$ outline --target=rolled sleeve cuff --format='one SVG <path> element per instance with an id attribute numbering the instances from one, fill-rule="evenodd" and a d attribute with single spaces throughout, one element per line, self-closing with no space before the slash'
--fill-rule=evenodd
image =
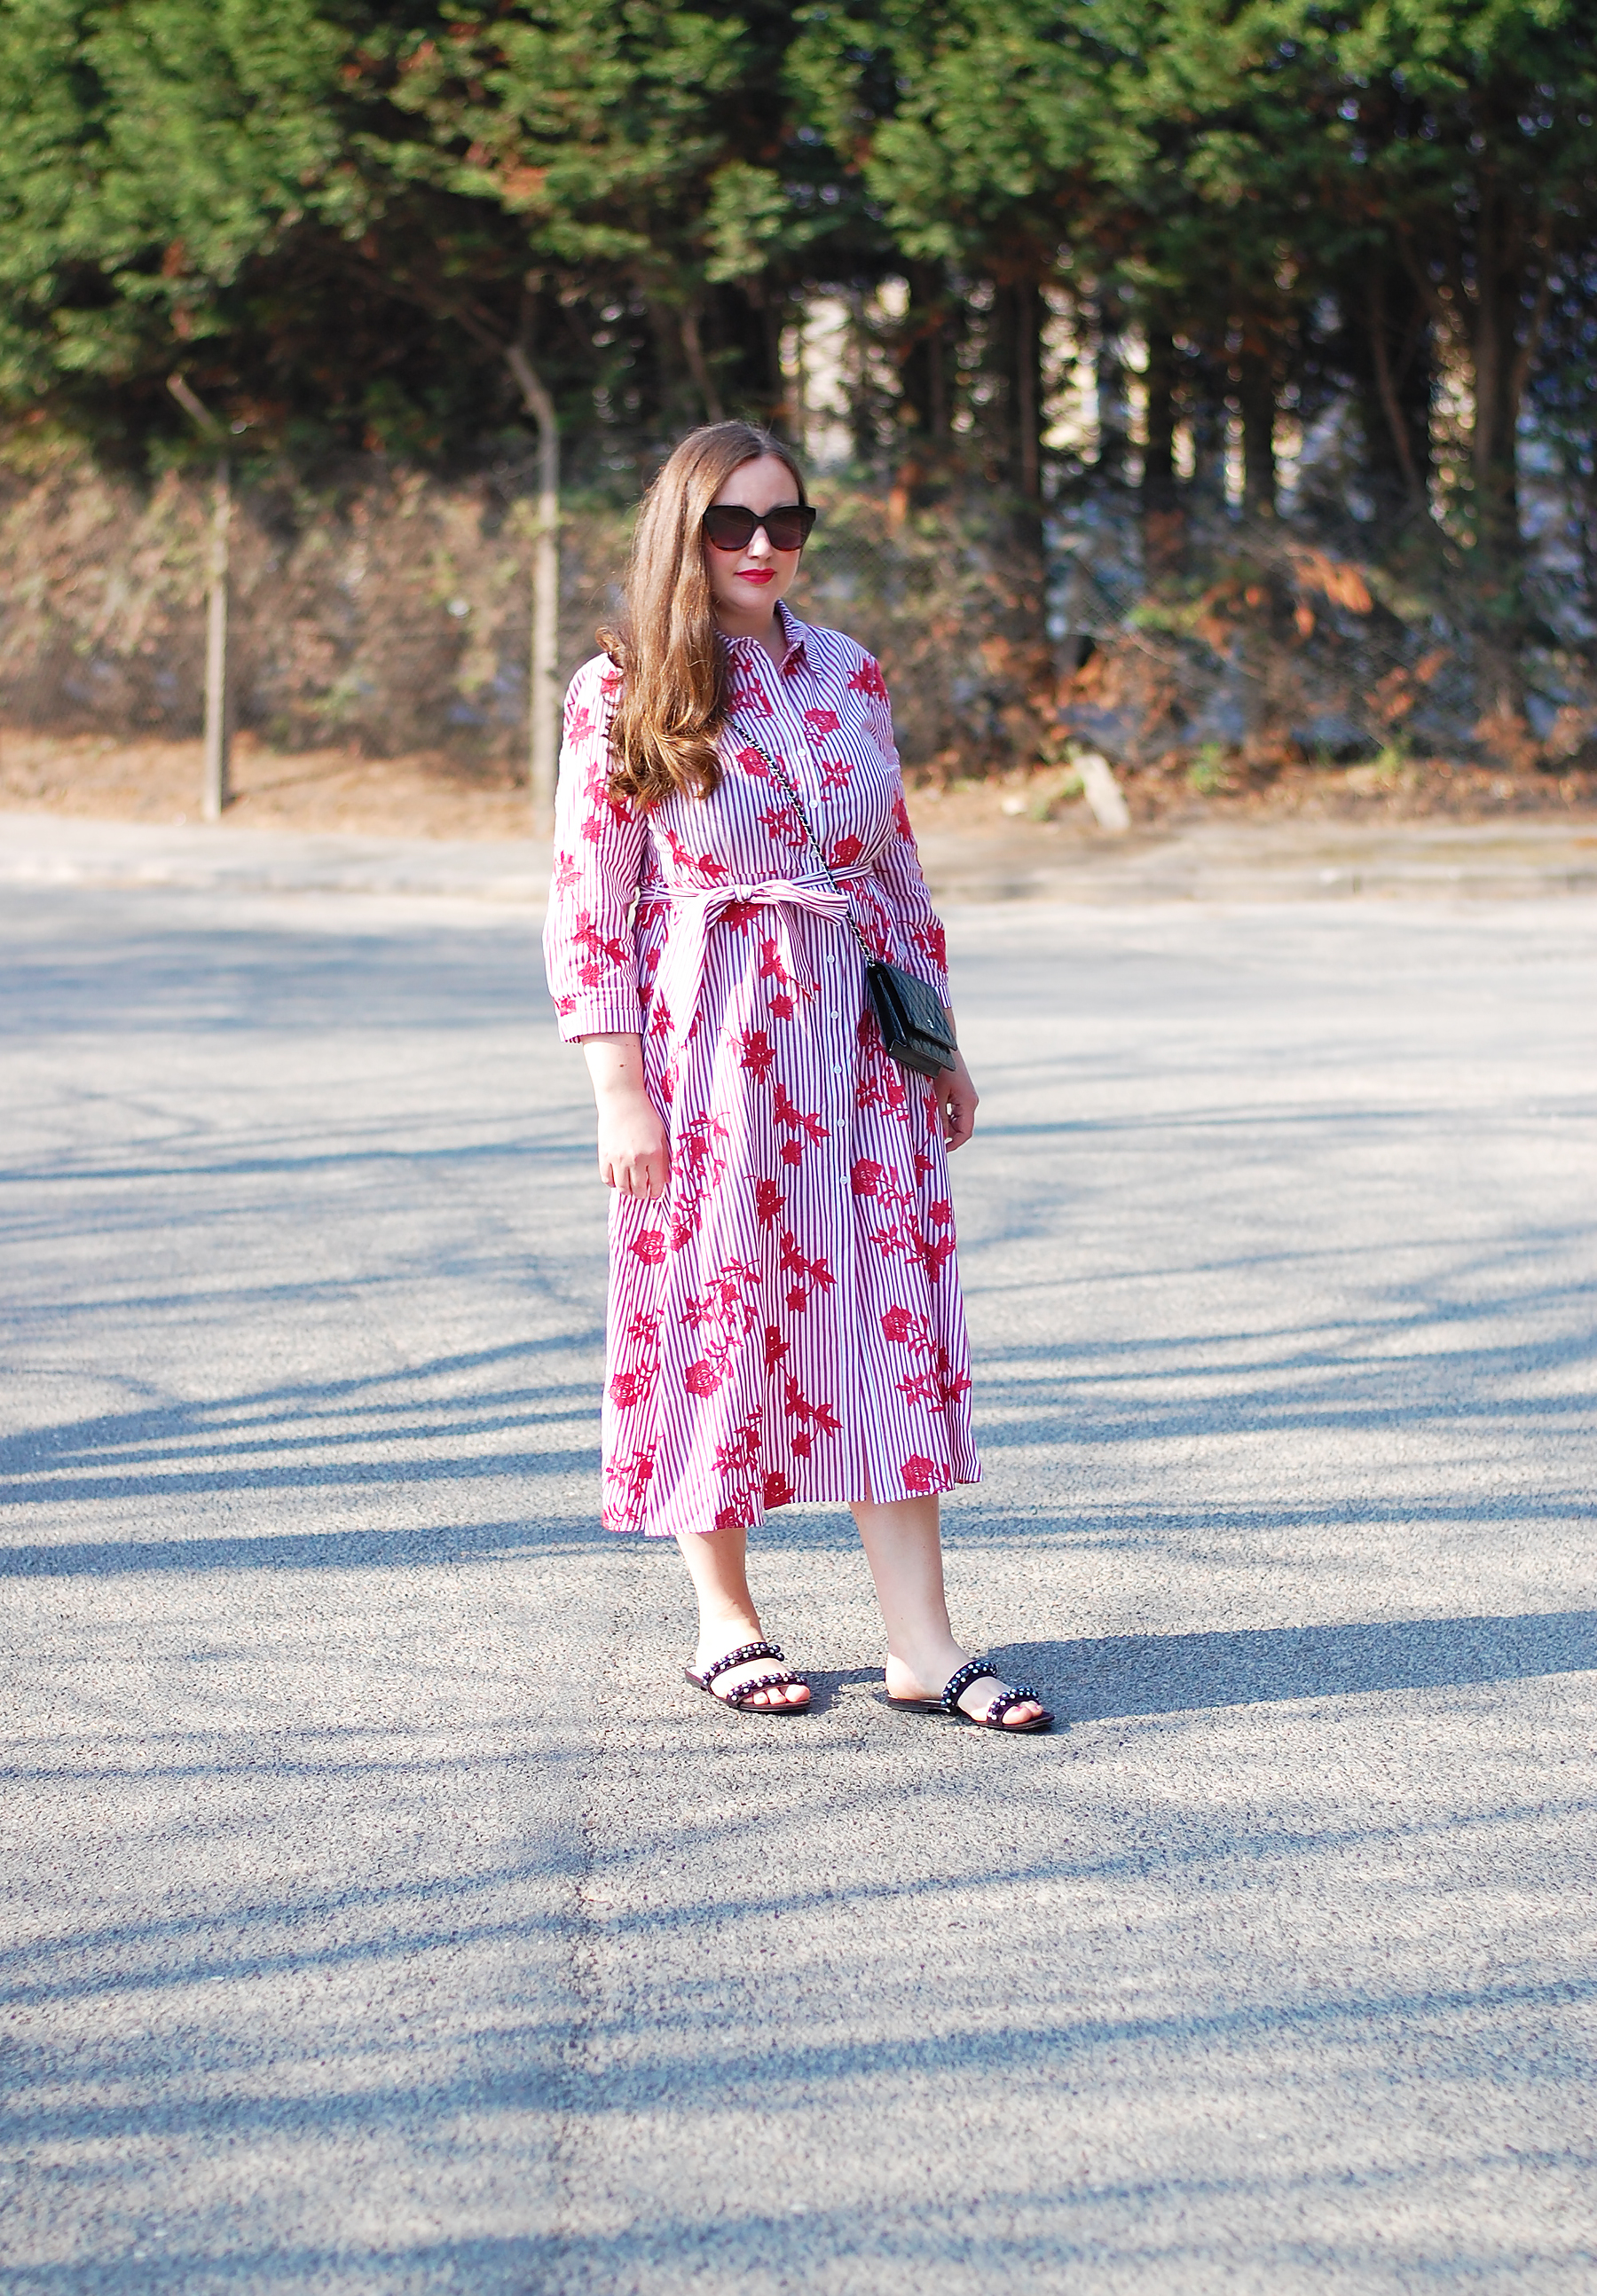
<path id="1" fill-rule="evenodd" d="M 586 990 L 571 998 L 556 998 L 556 1013 L 560 1035 L 564 1042 L 571 1044 L 588 1035 L 619 1033 L 643 1035 L 645 1019 L 643 1004 L 635 988 L 617 987 L 602 990 Z"/>

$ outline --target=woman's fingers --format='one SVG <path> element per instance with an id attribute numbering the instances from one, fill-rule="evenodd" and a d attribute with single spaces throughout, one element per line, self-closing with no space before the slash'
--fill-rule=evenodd
<path id="1" fill-rule="evenodd" d="M 650 1201 L 660 1201 L 667 1193 L 669 1168 L 668 1155 L 640 1154 L 632 1156 L 621 1155 L 601 1160 L 600 1169 L 605 1184 L 623 1194 Z"/>
<path id="2" fill-rule="evenodd" d="M 947 1150 L 951 1152 L 966 1143 L 973 1134 L 978 1097 L 967 1075 L 956 1073 L 952 1081 L 942 1087 L 940 1094 Z"/>

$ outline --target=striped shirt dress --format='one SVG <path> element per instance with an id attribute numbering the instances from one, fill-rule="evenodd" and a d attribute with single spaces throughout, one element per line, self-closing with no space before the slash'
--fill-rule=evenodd
<path id="1" fill-rule="evenodd" d="M 612 1196 L 602 1465 L 605 1527 L 657 1537 L 755 1524 L 787 1503 L 895 1501 L 980 1479 L 970 1418 L 970 1365 L 941 1122 L 929 1081 L 889 1062 L 867 1003 L 861 949 L 840 914 L 845 900 L 869 946 L 947 994 L 944 936 L 924 886 L 905 806 L 886 689 L 876 662 L 844 635 L 804 625 L 778 605 L 787 647 L 780 668 L 755 640 L 732 641 L 733 701 L 720 744 L 725 776 L 709 800 L 675 796 L 645 815 L 606 792 L 617 673 L 603 657 L 581 668 L 567 693 L 545 962 L 562 1037 L 635 1031 L 643 1037 L 645 1087 L 668 1128 L 672 1170 L 664 1201 Z M 832 891 L 768 758 L 775 757 L 793 782 L 843 895 Z"/>

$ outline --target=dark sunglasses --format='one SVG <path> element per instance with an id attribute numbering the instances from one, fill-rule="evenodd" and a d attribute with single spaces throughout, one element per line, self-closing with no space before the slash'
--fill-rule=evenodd
<path id="1" fill-rule="evenodd" d="M 813 529 L 817 513 L 814 507 L 805 504 L 783 504 L 760 515 L 741 505 L 714 505 L 705 512 L 702 523 L 705 537 L 713 548 L 725 552 L 741 552 L 747 549 L 758 527 L 764 527 L 772 550 L 788 552 L 801 550 Z"/>

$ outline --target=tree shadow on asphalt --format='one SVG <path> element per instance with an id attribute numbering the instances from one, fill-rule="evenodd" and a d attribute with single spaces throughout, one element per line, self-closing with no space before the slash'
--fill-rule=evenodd
<path id="1" fill-rule="evenodd" d="M 87 1511 L 132 1503 L 157 1521 L 192 1503 L 239 1493 L 293 1500 L 322 1494 L 377 1493 L 515 1479 L 529 1484 L 528 1512 L 514 1518 L 338 1530 L 274 1530 L 218 1538 L 86 1538 L 0 1546 L 0 1578 L 164 1571 L 422 1566 L 519 1548 L 607 1544 L 609 1534 L 550 1518 L 536 1498 L 539 1484 L 579 1472 L 599 1480 L 594 1384 L 582 1359 L 602 1345 L 602 1332 L 588 1329 L 455 1354 L 341 1381 L 290 1382 L 230 1396 L 183 1399 L 27 1430 L 0 1443 L 0 1504 Z"/>
<path id="2" fill-rule="evenodd" d="M 277 924 L 217 921 L 223 893 L 152 911 L 146 894 L 97 889 L 89 907 L 48 893 L 39 905 L 37 944 L 9 936 L 4 953 L 9 994 L 0 1005 L 0 1033 L 13 1041 L 173 1033 L 201 1039 L 237 1031 L 318 1029 L 357 1016 L 360 1031 L 406 1034 L 466 1012 L 476 1021 L 527 1031 L 549 1028 L 553 1018 L 540 964 L 528 962 L 518 944 L 534 940 L 530 922 L 500 916 L 490 931 L 441 929 L 429 910 L 398 929 L 355 900 L 342 911 L 349 930 L 309 928 L 290 906 Z M 26 904 L 32 889 L 7 887 L 8 906 Z M 70 945 L 60 937 L 70 916 Z"/>
<path id="3" fill-rule="evenodd" d="M 992 1655 L 1006 1677 L 1038 1683 L 1067 1724 L 1407 1690 L 1446 1688 L 1597 1670 L 1597 1611 L 1571 1611 L 1519 1615 L 1462 1617 L 993 1644 Z M 880 1685 L 880 1669 L 807 1669 L 815 1713 L 824 1713 L 845 1686 Z"/>
<path id="4" fill-rule="evenodd" d="M 1181 1634 L 1005 1644 L 994 1651 L 1007 1673 L 1039 1682 L 1062 1703 L 1067 1719 L 1084 1722 L 1291 1701 L 1451 1687 L 1597 1670 L 1597 1611 L 1571 1611 L 1506 1616 L 1456 1617 Z"/>

